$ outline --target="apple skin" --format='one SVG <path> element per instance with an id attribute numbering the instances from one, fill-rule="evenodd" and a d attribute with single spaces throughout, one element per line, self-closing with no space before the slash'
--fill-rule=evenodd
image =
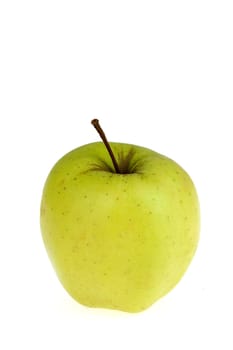
<path id="1" fill-rule="evenodd" d="M 147 148 L 121 143 L 110 143 L 112 149 L 119 161 L 132 152 L 128 158 L 129 168 L 133 169 L 133 173 L 125 174 L 118 174 L 114 172 L 110 158 L 103 143 L 97 142 L 82 146 L 68 153 L 55 164 L 46 181 L 43 192 L 41 204 L 41 228 L 43 240 L 49 256 L 60 281 L 69 294 L 81 304 L 91 307 L 109 308 L 130 312 L 138 312 L 147 308 L 173 288 L 184 274 L 196 250 L 199 238 L 200 224 L 199 203 L 194 185 L 188 174 L 174 161 Z"/>

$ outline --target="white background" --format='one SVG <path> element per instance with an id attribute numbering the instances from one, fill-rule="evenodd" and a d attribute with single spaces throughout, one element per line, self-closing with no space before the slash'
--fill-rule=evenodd
<path id="1" fill-rule="evenodd" d="M 173 349 L 233 349 L 232 325 L 233 321 L 233 280 L 232 166 L 233 64 L 233 16 L 232 1 L 221 0 L 171 1 L 104 0 L 62 1 L 56 0 L 25 1 L 0 0 L 0 141 L 1 187 L 0 191 L 1 215 L 0 250 L 0 315 L 1 325 L 0 348 L 5 350 L 12 349 L 158 349 L 162 350 Z M 143 313 L 131 314 L 115 311 L 90 309 L 82 306 L 71 299 L 59 283 L 44 249 L 39 229 L 39 210 L 42 188 L 49 170 L 60 157 L 77 146 L 98 140 L 98 136 L 89 122 L 93 117 L 98 117 L 110 140 L 133 143 L 151 148 L 174 159 L 187 170 L 195 182 L 200 198 L 202 218 L 202 227 L 199 248 L 187 273 L 174 290 Z"/>

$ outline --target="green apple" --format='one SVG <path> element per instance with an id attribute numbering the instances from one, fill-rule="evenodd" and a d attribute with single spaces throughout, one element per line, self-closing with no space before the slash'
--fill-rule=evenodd
<path id="1" fill-rule="evenodd" d="M 184 274 L 195 252 L 198 243 L 200 222 L 198 197 L 193 182 L 187 173 L 174 161 L 147 148 L 121 143 L 108 143 L 97 119 L 92 121 L 104 142 L 91 143 L 75 149 L 60 159 L 51 170 L 44 187 L 41 204 L 41 230 L 46 249 L 59 279 L 64 287 L 73 298 L 86 306 L 115 309 L 130 312 L 138 312 L 147 308 L 173 288 Z"/>

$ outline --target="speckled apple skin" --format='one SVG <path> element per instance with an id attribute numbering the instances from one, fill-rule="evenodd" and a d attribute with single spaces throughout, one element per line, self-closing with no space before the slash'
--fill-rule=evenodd
<path id="1" fill-rule="evenodd" d="M 115 155 L 127 155 L 130 150 L 134 149 L 134 154 L 130 160 L 135 169 L 135 174 L 117 174 L 106 169 L 113 167 L 105 146 L 100 142 L 85 145 L 72 151 L 59 160 L 52 169 L 45 183 L 41 204 L 41 230 L 46 249 L 60 281 L 69 294 L 80 303 L 91 307 L 108 308 L 131 312 L 138 312 L 147 308 L 173 288 L 184 274 L 197 248 L 200 228 L 200 218 L 198 198 L 194 185 L 188 174 L 174 161 L 151 150 L 133 145 L 117 143 L 110 143 Z"/>

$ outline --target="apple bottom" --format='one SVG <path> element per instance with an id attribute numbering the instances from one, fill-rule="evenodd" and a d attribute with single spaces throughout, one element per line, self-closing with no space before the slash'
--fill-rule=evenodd
<path id="1" fill-rule="evenodd" d="M 187 230 L 185 240 L 176 233 L 177 220 L 173 223 L 166 217 L 158 217 L 148 212 L 148 217 L 143 214 L 144 219 L 139 220 L 142 210 L 134 207 L 120 214 L 119 210 L 106 208 L 107 212 L 102 218 L 93 214 L 87 217 L 81 215 L 79 219 L 80 231 L 71 228 L 65 237 L 57 227 L 56 241 L 50 242 L 51 246 L 62 247 L 55 251 L 51 258 L 60 281 L 71 296 L 80 303 L 91 307 L 110 308 L 130 312 L 138 312 L 147 308 L 173 288 L 178 282 L 189 265 L 196 248 L 192 241 L 192 234 Z M 67 223 L 73 221 L 68 214 Z M 171 235 L 170 224 L 174 228 Z M 102 213 L 104 208 L 102 205 Z M 135 212 L 135 216 L 131 213 Z"/>

